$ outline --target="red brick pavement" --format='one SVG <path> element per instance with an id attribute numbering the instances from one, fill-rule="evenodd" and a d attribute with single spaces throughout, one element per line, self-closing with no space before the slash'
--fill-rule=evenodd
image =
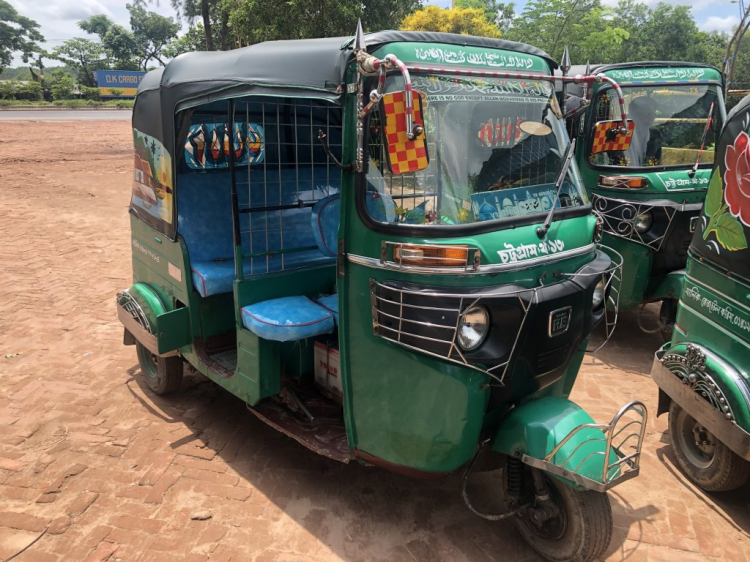
<path id="1" fill-rule="evenodd" d="M 238 400 L 197 376 L 188 376 L 179 395 L 166 400 L 153 395 L 142 384 L 133 349 L 121 346 L 122 331 L 112 309 L 114 292 L 130 283 L 130 255 L 127 212 L 131 155 L 128 123 L 4 123 L 0 147 L 0 514 L 0 560 L 15 554 L 44 533 L 17 561 L 278 561 L 538 561 L 509 522 L 491 523 L 476 518 L 462 505 L 457 479 L 434 483 L 411 480 L 358 465 L 344 466 L 316 456 L 256 420 Z M 666 420 L 650 419 L 642 476 L 611 491 L 616 530 L 607 559 L 636 561 L 750 560 L 750 492 L 708 495 L 692 487 L 677 470 L 665 436 Z M 639 334 L 633 315 L 624 315 L 613 343 L 595 357 L 588 357 L 573 396 L 597 418 L 608 419 L 625 400 L 643 399 L 654 412 L 656 391 L 647 375 L 658 338 Z M 209 520 L 192 520 L 198 512 L 210 512 Z"/>

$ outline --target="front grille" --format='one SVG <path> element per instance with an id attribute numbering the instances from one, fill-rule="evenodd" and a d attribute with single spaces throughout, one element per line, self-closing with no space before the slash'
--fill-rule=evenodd
<path id="1" fill-rule="evenodd" d="M 446 358 L 461 354 L 455 343 L 456 334 L 461 311 L 479 299 L 470 296 L 444 295 L 437 300 L 434 295 L 411 291 L 379 283 L 371 279 L 370 285 L 374 332 L 383 338 Z M 436 300 L 442 306 L 437 306 Z"/>
<path id="2" fill-rule="evenodd" d="M 537 360 L 537 371 L 540 373 L 544 373 L 552 371 L 563 365 L 567 359 L 570 346 L 566 344 L 539 354 Z"/>

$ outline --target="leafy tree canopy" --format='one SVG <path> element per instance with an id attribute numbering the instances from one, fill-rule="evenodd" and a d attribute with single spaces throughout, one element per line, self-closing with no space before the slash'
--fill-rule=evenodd
<path id="1" fill-rule="evenodd" d="M 433 31 L 499 38 L 501 34 L 500 28 L 494 23 L 487 20 L 484 10 L 479 8 L 465 8 L 445 9 L 435 6 L 428 6 L 423 9 L 416 11 L 405 17 L 401 25 L 401 29 L 413 31 Z"/>
<path id="2" fill-rule="evenodd" d="M 19 53 L 26 64 L 39 50 L 38 42 L 43 42 L 44 38 L 38 30 L 40 25 L 33 20 L 21 15 L 5 0 L 0 0 L 0 74 L 3 68 L 10 65 L 14 54 Z"/>

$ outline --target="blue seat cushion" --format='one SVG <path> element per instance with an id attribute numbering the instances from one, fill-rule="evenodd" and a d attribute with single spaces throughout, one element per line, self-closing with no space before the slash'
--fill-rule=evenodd
<path id="1" fill-rule="evenodd" d="M 339 317 L 338 319 L 338 294 L 334 294 L 321 297 L 317 299 L 317 303 L 322 306 L 327 310 L 334 315 L 335 322 L 338 326 Z"/>
<path id="2" fill-rule="evenodd" d="M 232 291 L 233 282 L 235 278 L 234 261 L 230 259 L 221 261 L 197 262 L 191 263 L 192 278 L 194 287 L 202 297 L 206 297 Z M 284 269 L 291 269 L 336 263 L 333 258 L 324 256 L 317 250 L 288 253 L 284 255 L 283 262 Z M 245 276 L 249 276 L 282 270 L 282 255 L 275 255 L 267 259 L 256 258 L 251 266 L 250 260 L 243 260 L 243 268 Z"/>
<path id="3" fill-rule="evenodd" d="M 334 327 L 334 318 L 331 312 L 304 296 L 291 296 L 259 302 L 242 308 L 241 310 L 243 325 L 249 330 L 263 339 L 283 342 L 299 340 L 324 334 L 332 334 Z"/>
<path id="4" fill-rule="evenodd" d="M 332 257 L 337 256 L 338 232 L 340 213 L 340 196 L 338 193 L 320 200 L 313 206 L 310 218 L 314 238 L 316 243 L 323 254 Z"/>

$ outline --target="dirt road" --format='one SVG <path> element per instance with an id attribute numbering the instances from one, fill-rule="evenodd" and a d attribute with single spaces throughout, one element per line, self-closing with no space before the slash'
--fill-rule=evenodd
<path id="1" fill-rule="evenodd" d="M 316 456 L 259 422 L 238 400 L 198 377 L 189 377 L 176 397 L 162 400 L 144 389 L 133 348 L 122 346 L 122 331 L 114 312 L 114 293 L 130 284 L 130 252 L 127 211 L 132 161 L 130 123 L 122 122 L 3 122 L 0 137 L 0 559 L 4 560 L 35 541 L 16 561 L 276 561 L 538 561 L 538 557 L 519 538 L 511 521 L 492 523 L 474 517 L 462 503 L 459 479 L 436 482 L 415 481 L 358 465 L 345 466 Z M 641 476 L 611 491 L 616 527 L 607 560 L 750 561 L 750 490 L 709 496 L 689 485 L 676 468 L 665 434 L 667 420 L 650 418 Z M 655 413 L 657 392 L 647 373 L 660 338 L 639 333 L 634 315 L 623 315 L 613 343 L 587 360 L 572 397 L 599 419 L 609 419 L 622 403 L 642 398 Z"/>

